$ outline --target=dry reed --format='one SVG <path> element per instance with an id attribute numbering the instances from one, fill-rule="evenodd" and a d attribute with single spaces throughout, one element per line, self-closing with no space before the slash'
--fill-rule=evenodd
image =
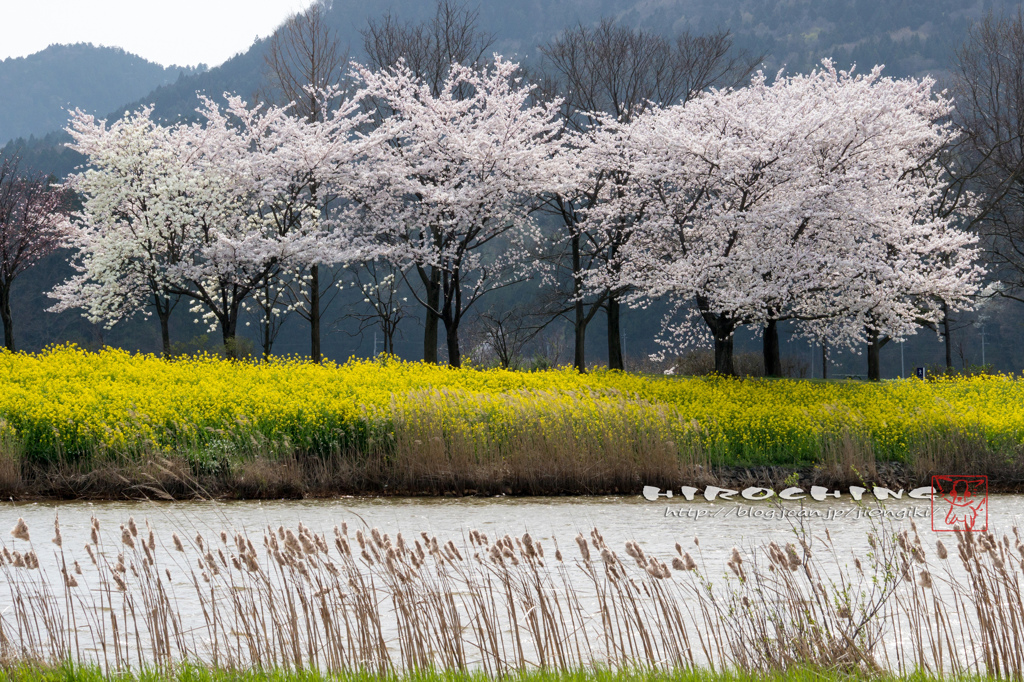
<path id="1" fill-rule="evenodd" d="M 681 424 L 673 412 L 645 404 L 645 420 L 635 421 L 628 412 L 637 401 L 624 400 L 599 406 L 590 429 L 574 417 L 572 403 L 542 412 L 508 399 L 516 427 L 500 433 L 484 428 L 450 428 L 442 414 L 474 409 L 474 399 L 430 391 L 416 409 L 396 409 L 394 436 L 385 444 L 368 452 L 346 451 L 317 454 L 295 450 L 286 443 L 259 443 L 255 438 L 244 452 L 230 452 L 212 464 L 193 461 L 187 452 L 42 461 L 22 459 L 22 445 L 13 437 L 0 435 L 0 494 L 16 498 L 99 499 L 269 499 L 336 496 L 340 494 L 463 495 L 541 495 L 638 493 L 645 483 L 685 481 L 697 485 L 777 487 L 795 472 L 802 484 L 838 487 L 869 483 L 907 489 L 929 484 L 933 473 L 964 471 L 988 475 L 992 492 L 1024 491 L 1024 456 L 998 456 L 980 436 L 953 432 L 920 439 L 908 451 L 906 462 L 889 462 L 877 458 L 870 437 L 848 429 L 818 438 L 816 463 L 763 466 L 722 466 L 703 448 L 701 427 L 695 422 Z"/>
<path id="2" fill-rule="evenodd" d="M 596 529 L 565 546 L 542 544 L 529 535 L 490 537 L 475 530 L 457 541 L 423 533 L 418 537 L 391 536 L 375 528 L 351 532 L 345 523 L 326 536 L 306 528 L 267 528 L 255 542 L 246 533 L 225 531 L 210 538 L 173 535 L 166 546 L 149 526 L 129 518 L 112 540 L 93 518 L 85 556 L 73 557 L 54 519 L 53 564 L 40 567 L 37 531 L 18 520 L 11 545 L 0 548 L 0 573 L 9 593 L 0 616 L 0 660 L 98 665 L 107 671 L 169 670 L 184 663 L 204 663 L 216 668 L 389 674 L 430 670 L 477 671 L 492 677 L 536 670 L 567 671 L 596 666 L 619 669 L 784 671 L 794 666 L 867 674 L 919 672 L 1021 679 L 1024 672 L 1024 609 L 1019 592 L 1024 550 L 1016 527 L 1012 537 L 957 532 L 946 546 L 926 547 L 916 529 L 876 528 L 869 537 L 871 552 L 847 565 L 830 539 L 797 533 L 792 543 L 770 542 L 743 552 L 735 548 L 724 566 L 706 564 L 696 537 L 688 549 L 678 543 L 672 556 L 655 556 L 630 540 L 619 555 Z"/>

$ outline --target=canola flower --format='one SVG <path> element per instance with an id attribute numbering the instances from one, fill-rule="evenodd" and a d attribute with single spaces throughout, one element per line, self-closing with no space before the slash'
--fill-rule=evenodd
<path id="1" fill-rule="evenodd" d="M 311 453 L 387 451 L 394 447 L 397 422 L 428 418 L 444 434 L 460 433 L 499 456 L 505 443 L 524 427 L 542 431 L 557 425 L 591 441 L 602 438 L 613 414 L 618 427 L 658 432 L 665 440 L 697 442 L 718 463 L 813 463 L 820 454 L 822 439 L 846 430 L 866 435 L 881 459 L 901 459 L 916 440 L 959 432 L 981 437 L 996 451 L 1009 451 L 1024 442 L 1024 383 L 1010 376 L 986 376 L 925 382 L 910 380 L 877 383 L 658 377 L 599 370 L 582 376 L 569 368 L 527 373 L 496 369 L 452 368 L 390 358 L 315 365 L 299 359 L 275 359 L 266 363 L 229 361 L 210 356 L 170 360 L 112 349 L 94 353 L 72 346 L 57 346 L 37 354 L 0 352 L 0 437 L 17 439 L 26 457 L 37 459 L 118 456 L 140 457 L 150 453 L 185 452 L 198 459 L 248 452 L 258 442 Z"/>

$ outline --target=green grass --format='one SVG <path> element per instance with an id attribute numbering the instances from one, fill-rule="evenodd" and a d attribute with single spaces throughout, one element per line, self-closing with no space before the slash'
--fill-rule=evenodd
<path id="1" fill-rule="evenodd" d="M 387 678 L 368 672 L 335 675 L 312 670 L 292 671 L 225 670 L 193 665 L 182 665 L 169 672 L 149 670 L 105 675 L 100 668 L 69 665 L 58 667 L 47 667 L 17 664 L 0 667 L 0 682 L 143 682 L 488 682 L 492 679 L 484 675 L 454 671 L 426 671 L 393 676 Z M 501 679 L 511 682 L 837 682 L 851 680 L 925 682 L 946 679 L 924 673 L 900 677 L 885 673 L 847 672 L 807 668 L 796 668 L 770 673 L 755 673 L 738 670 L 714 671 L 708 669 L 663 671 L 649 670 L 614 671 L 600 668 L 570 671 L 536 671 L 525 674 L 509 675 Z M 977 677 L 955 679 L 983 679 Z"/>

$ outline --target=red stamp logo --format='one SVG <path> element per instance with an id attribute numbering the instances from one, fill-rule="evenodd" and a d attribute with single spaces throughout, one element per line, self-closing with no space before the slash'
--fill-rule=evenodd
<path id="1" fill-rule="evenodd" d="M 968 531 L 987 531 L 988 521 L 988 483 L 987 476 L 979 475 L 937 475 L 932 477 L 932 531 L 952 531 L 957 528 Z"/>

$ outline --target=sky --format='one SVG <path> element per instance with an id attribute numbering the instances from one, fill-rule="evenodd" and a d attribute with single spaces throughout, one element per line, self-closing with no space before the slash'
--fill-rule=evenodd
<path id="1" fill-rule="evenodd" d="M 310 5 L 309 0 L 0 0 L 0 59 L 25 56 L 39 51 L 54 43 L 90 42 L 96 45 L 119 47 L 162 65 L 193 66 L 202 62 L 212 67 L 247 49 L 257 37 L 267 37 L 286 17 Z"/>

